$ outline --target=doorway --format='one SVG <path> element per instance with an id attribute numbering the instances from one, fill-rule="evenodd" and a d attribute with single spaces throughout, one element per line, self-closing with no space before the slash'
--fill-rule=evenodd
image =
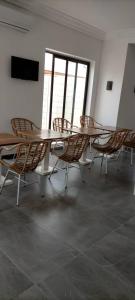
<path id="1" fill-rule="evenodd" d="M 43 106 L 42 121 L 42 128 L 52 128 L 52 122 L 54 118 L 59 117 L 65 118 L 73 124 L 79 126 L 80 124 L 80 115 L 85 114 L 87 94 L 89 74 L 90 68 L 90 63 L 85 61 L 60 54 L 47 51 L 45 54 L 44 82 Z"/>

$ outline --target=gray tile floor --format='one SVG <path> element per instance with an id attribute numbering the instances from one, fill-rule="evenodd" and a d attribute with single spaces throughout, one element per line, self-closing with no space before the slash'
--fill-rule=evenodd
<path id="1" fill-rule="evenodd" d="M 84 176 L 87 183 L 81 183 L 79 171 L 73 168 L 70 169 L 68 190 L 64 191 L 64 177 L 62 171 L 52 176 L 51 183 L 46 176 L 44 184 L 45 197 L 41 198 L 40 196 L 38 183 L 21 188 L 21 199 L 20 207 L 16 208 L 15 204 L 16 198 L 16 185 L 6 187 L 0 197 L 0 300 L 38 300 L 62 300 L 66 299 L 79 300 L 135 300 L 135 196 L 133 196 L 133 185 L 135 176 L 134 167 L 130 166 L 129 154 L 122 154 L 119 161 L 109 161 L 109 171 L 108 176 L 104 176 L 104 169 L 100 172 L 100 162 L 97 160 L 89 171 L 87 167 L 84 168 Z M 37 174 L 30 177 L 30 179 L 38 180 Z"/>

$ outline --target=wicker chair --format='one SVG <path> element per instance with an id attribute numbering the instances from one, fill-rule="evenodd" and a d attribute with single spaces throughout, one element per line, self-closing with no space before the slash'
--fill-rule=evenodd
<path id="1" fill-rule="evenodd" d="M 20 181 L 24 181 L 21 178 L 22 174 L 24 177 L 25 173 L 27 173 L 34 170 L 43 159 L 46 153 L 48 145 L 48 143 L 43 141 L 32 141 L 34 142 L 22 143 L 17 146 L 17 152 L 15 161 L 11 164 L 8 164 L 6 161 L 2 160 L 0 162 L 4 167 L 8 169 L 6 174 L 5 179 L 2 186 L 1 187 L 0 192 L 1 194 L 6 180 L 9 173 L 12 173 L 17 176 L 18 182 L 17 196 L 17 200 L 16 204 L 18 207 L 19 203 Z"/>
<path id="2" fill-rule="evenodd" d="M 71 136 L 67 138 L 64 139 L 65 146 L 64 149 L 64 153 L 60 155 L 56 154 L 56 155 L 58 158 L 49 177 L 50 180 L 52 173 L 53 175 L 54 170 L 56 167 L 59 160 L 61 160 L 65 162 L 66 164 L 65 181 L 65 189 L 67 188 L 68 174 L 69 168 L 69 164 L 74 163 L 78 163 L 79 165 L 80 173 L 81 171 L 79 160 L 80 159 L 82 154 L 85 150 L 89 142 L 89 136 L 81 134 L 76 134 L 78 135 Z"/>
<path id="3" fill-rule="evenodd" d="M 81 127 L 86 127 L 87 128 L 91 127 L 102 126 L 100 123 L 96 122 L 94 118 L 90 116 L 86 115 L 82 115 L 81 117 L 80 115 L 80 121 Z"/>
<path id="4" fill-rule="evenodd" d="M 41 129 L 39 128 L 30 120 L 23 118 L 14 118 L 12 119 L 11 120 L 11 124 L 14 134 L 18 136 L 23 136 L 18 132 L 23 131 L 38 131 Z"/>
<path id="5" fill-rule="evenodd" d="M 70 129 L 71 125 L 71 123 L 67 120 L 63 118 L 58 118 L 60 117 L 56 118 L 53 120 L 53 130 L 56 131 L 62 132 L 67 131 L 63 129 Z"/>
<path id="6" fill-rule="evenodd" d="M 127 137 L 124 142 L 123 145 L 124 146 L 131 149 L 131 166 L 133 163 L 133 151 L 135 148 L 135 132 L 129 132 L 129 135 L 128 133 Z"/>
<path id="7" fill-rule="evenodd" d="M 87 128 L 91 127 L 95 127 L 98 126 L 98 127 L 102 126 L 101 124 L 95 121 L 93 117 L 85 115 L 81 115 L 83 116 L 80 116 L 80 121 L 81 127 Z M 90 138 L 89 140 L 89 144 L 90 154 L 92 151 L 92 145 L 91 147 L 93 139 L 94 138 Z"/>
<path id="8" fill-rule="evenodd" d="M 104 155 L 106 158 L 106 167 L 105 172 L 107 175 L 107 163 L 108 155 L 110 155 L 119 151 L 123 144 L 129 132 L 129 130 L 127 129 L 121 129 L 123 130 L 118 130 L 113 133 L 110 134 L 109 137 L 108 141 L 103 144 L 96 143 L 96 138 L 94 141 L 92 145 L 92 146 L 96 151 L 101 153 L 103 154 L 101 164 L 101 168 L 103 163 Z M 104 137 L 100 138 L 103 139 L 103 138 Z M 106 136 L 105 137 L 106 139 Z"/>

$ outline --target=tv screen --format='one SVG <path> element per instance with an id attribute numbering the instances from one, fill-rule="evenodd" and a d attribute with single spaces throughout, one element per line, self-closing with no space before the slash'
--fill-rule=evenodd
<path id="1" fill-rule="evenodd" d="M 16 78 L 26 80 L 38 81 L 39 66 L 39 62 L 37 61 L 21 58 L 19 57 L 11 56 L 11 76 L 12 78 Z"/>

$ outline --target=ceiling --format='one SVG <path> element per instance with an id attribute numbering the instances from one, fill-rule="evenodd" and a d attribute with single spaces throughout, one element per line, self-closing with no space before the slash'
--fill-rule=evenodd
<path id="1" fill-rule="evenodd" d="M 59 13 L 72 18 L 81 23 L 81 22 L 87 26 L 92 26 L 97 29 L 108 34 L 115 31 L 127 30 L 135 28 L 135 0 L 0 0 L 0 3 L 6 5 L 10 5 L 15 8 L 20 9 L 24 9 L 31 12 L 32 14 L 36 14 L 46 18 L 46 10 L 49 8 L 54 14 Z"/>

